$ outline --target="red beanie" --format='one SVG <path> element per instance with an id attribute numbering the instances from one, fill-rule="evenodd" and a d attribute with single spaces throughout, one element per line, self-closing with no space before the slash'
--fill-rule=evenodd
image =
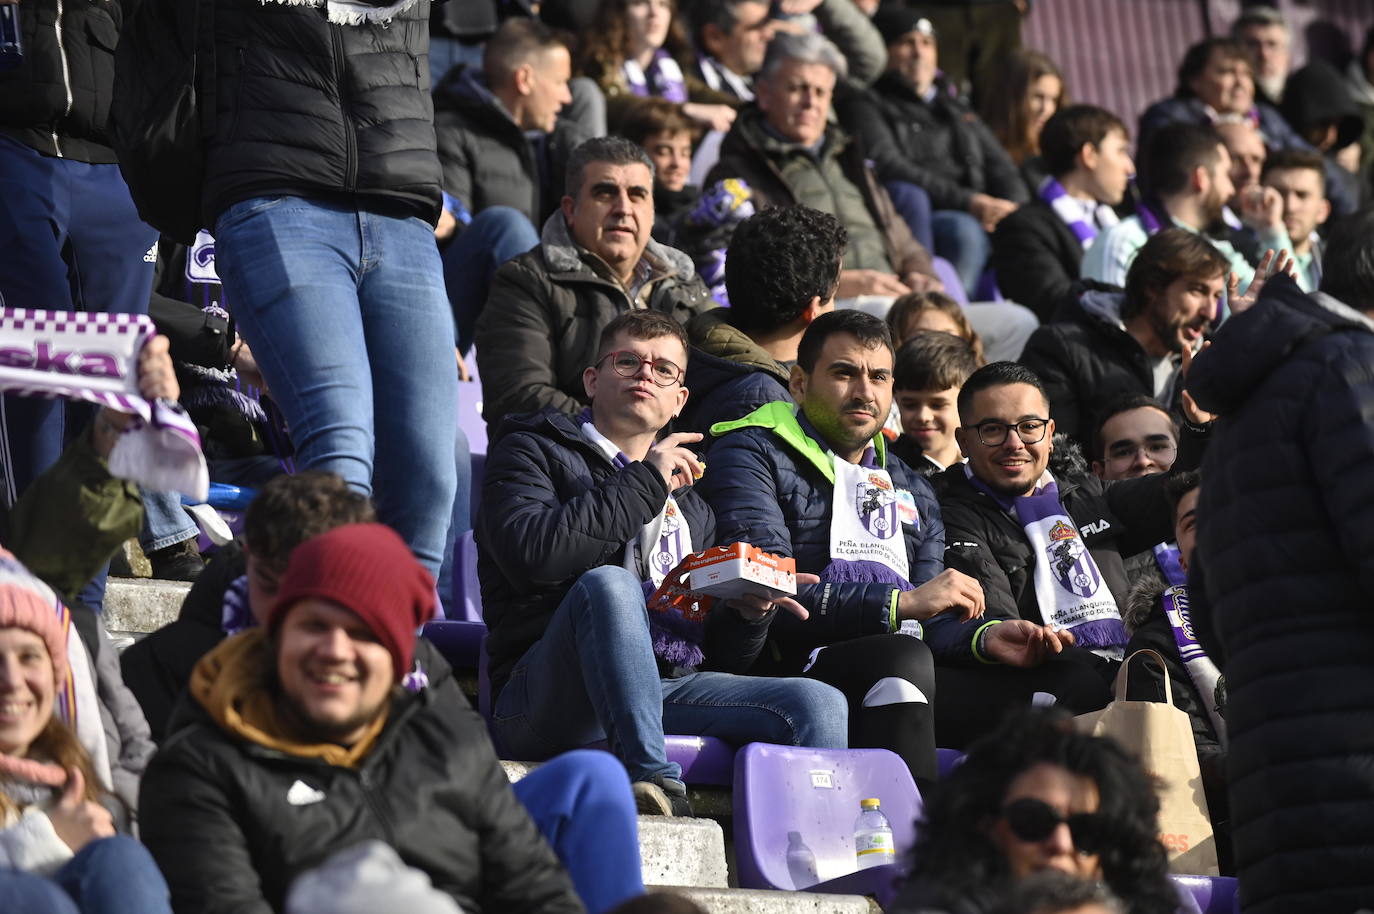
<path id="1" fill-rule="evenodd" d="M 406 544 L 391 528 L 373 522 L 341 526 L 306 541 L 293 549 L 276 598 L 267 616 L 267 629 L 275 635 L 288 611 L 303 598 L 316 597 L 337 603 L 360 617 L 391 655 L 396 682 L 411 671 L 417 629 L 432 617 L 436 599 L 434 579 L 417 561 Z"/>

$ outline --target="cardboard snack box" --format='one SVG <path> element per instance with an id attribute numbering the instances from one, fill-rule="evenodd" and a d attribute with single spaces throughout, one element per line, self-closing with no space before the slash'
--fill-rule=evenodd
<path id="1" fill-rule="evenodd" d="M 794 559 L 770 554 L 747 543 L 740 542 L 725 546 L 715 547 L 688 557 L 678 566 L 677 573 L 686 572 L 690 575 L 687 585 L 691 592 L 727 600 L 748 593 L 766 594 L 772 599 L 796 595 L 796 573 Z"/>

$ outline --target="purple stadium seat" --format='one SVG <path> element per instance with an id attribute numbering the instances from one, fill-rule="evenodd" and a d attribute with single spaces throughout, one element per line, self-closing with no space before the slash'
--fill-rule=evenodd
<path id="1" fill-rule="evenodd" d="M 981 302 L 1000 302 L 1005 300 L 998 287 L 994 270 L 987 269 L 982 274 L 975 290 L 974 300 Z"/>
<path id="2" fill-rule="evenodd" d="M 684 782 L 693 785 L 730 786 L 733 778 L 735 751 L 730 745 L 714 737 L 705 736 L 665 735 L 665 746 L 668 759 L 681 765 Z"/>
<path id="3" fill-rule="evenodd" d="M 937 256 L 933 256 L 934 273 L 944 286 L 945 293 L 963 305 L 969 304 L 966 292 L 953 265 L 949 261 Z"/>
<path id="4" fill-rule="evenodd" d="M 1187 890 L 1196 902 L 1202 914 L 1233 914 L 1238 911 L 1237 880 L 1232 877 L 1217 877 L 1186 875 L 1172 875 L 1172 879 L 1179 887 Z"/>
<path id="5" fill-rule="evenodd" d="M 920 794 L 906 766 L 896 754 L 882 749 L 829 750 L 755 743 L 743 747 L 736 755 L 734 785 L 734 836 L 740 887 L 872 895 L 884 906 L 893 899 L 905 860 L 915 840 L 915 822 L 922 809 Z M 878 797 L 893 829 L 898 862 L 857 872 L 853 833 L 862 798 Z M 818 882 L 812 885 L 796 885 L 788 866 L 789 832 L 797 832 L 815 857 Z"/>
<path id="6" fill-rule="evenodd" d="M 481 656 L 481 646 L 486 634 L 486 626 L 480 621 L 445 620 L 427 623 L 422 630 L 422 635 L 436 646 L 453 669 L 474 669 L 478 667 Z"/>
<path id="7" fill-rule="evenodd" d="M 943 778 L 949 775 L 964 759 L 964 753 L 958 750 L 941 748 L 937 748 L 937 759 L 938 777 Z"/>

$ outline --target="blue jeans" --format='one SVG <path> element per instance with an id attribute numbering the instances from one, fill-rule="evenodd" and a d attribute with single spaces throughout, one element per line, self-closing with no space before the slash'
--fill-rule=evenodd
<path id="1" fill-rule="evenodd" d="M 927 250 L 933 252 L 935 243 L 932 231 L 932 206 L 928 193 L 917 185 L 902 181 L 889 181 L 884 185 L 898 213 L 908 225 L 913 235 Z"/>
<path id="2" fill-rule="evenodd" d="M 614 757 L 604 752 L 580 750 L 563 754 L 536 768 L 511 786 L 515 794 L 567 870 L 580 897 L 590 914 L 601 914 L 629 898 L 644 894 L 637 831 L 636 806 L 625 771 Z"/>
<path id="3" fill-rule="evenodd" d="M 445 283 L 456 323 L 458 348 L 465 354 L 472 345 L 476 321 L 486 301 L 491 280 L 497 268 L 508 260 L 540 244 L 538 232 L 525 215 L 512 207 L 494 206 L 481 211 L 441 253 Z"/>
<path id="4" fill-rule="evenodd" d="M 57 871 L 52 878 L 75 902 L 80 914 L 163 914 L 171 914 L 170 893 L 164 878 L 150 854 L 139 842 L 128 836 L 117 836 L 91 841 Z M 4 910 L 27 911 L 27 908 L 7 907 Z"/>
<path id="5" fill-rule="evenodd" d="M 952 263 L 970 301 L 975 296 L 978 284 L 990 254 L 990 240 L 981 223 L 971 213 L 949 210 L 937 210 L 932 215 L 931 221 L 934 238 L 934 253 Z"/>
<path id="6" fill-rule="evenodd" d="M 457 407 L 457 379 L 452 320 L 443 290 L 442 269 L 431 227 L 419 219 L 386 216 L 335 203 L 288 196 L 243 200 L 220 213 L 215 228 L 218 271 L 240 333 L 250 346 L 292 433 L 298 467 L 335 471 L 356 491 L 374 498 L 380 520 L 396 529 L 433 575 L 440 569 L 456 483 L 452 428 Z"/>
<path id="7" fill-rule="evenodd" d="M 437 581 L 441 604 L 446 614 L 453 603 L 453 580 L 456 540 L 471 528 L 472 477 L 471 456 L 468 438 L 460 426 L 455 425 L 455 465 L 457 480 L 449 528 L 446 538 L 441 568 Z"/>
<path id="8" fill-rule="evenodd" d="M 481 68 L 484 44 L 480 43 L 467 44 L 452 38 L 439 36 L 432 36 L 430 41 L 429 60 L 431 75 L 431 89 L 438 86 L 448 72 L 459 64 Z"/>
<path id="9" fill-rule="evenodd" d="M 183 508 L 178 494 L 140 489 L 145 512 L 144 525 L 139 537 L 143 550 L 147 552 L 164 548 L 198 536 L 199 528 Z"/>
<path id="10" fill-rule="evenodd" d="M 680 767 L 666 758 L 663 733 L 713 736 L 735 745 L 756 741 L 827 748 L 847 748 L 848 716 L 846 697 L 831 686 L 804 678 L 769 678 L 702 672 L 661 680 L 652 648 L 642 583 L 628 571 L 615 566 L 603 566 L 584 573 L 566 594 L 540 640 L 523 655 L 497 699 L 492 725 L 504 758 L 539 759 L 605 739 L 636 781 L 681 777 Z"/>

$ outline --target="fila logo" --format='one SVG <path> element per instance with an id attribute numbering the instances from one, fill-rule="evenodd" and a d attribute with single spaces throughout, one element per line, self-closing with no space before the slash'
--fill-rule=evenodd
<path id="1" fill-rule="evenodd" d="M 296 780 L 289 790 L 286 797 L 288 804 L 295 806 L 302 806 L 309 805 L 323 801 L 326 797 L 324 792 L 311 787 L 300 780 Z"/>
<path id="2" fill-rule="evenodd" d="M 1111 528 L 1108 521 L 1104 518 L 1092 523 L 1087 524 L 1081 528 L 1084 535 L 1092 534 L 1097 535 Z"/>

